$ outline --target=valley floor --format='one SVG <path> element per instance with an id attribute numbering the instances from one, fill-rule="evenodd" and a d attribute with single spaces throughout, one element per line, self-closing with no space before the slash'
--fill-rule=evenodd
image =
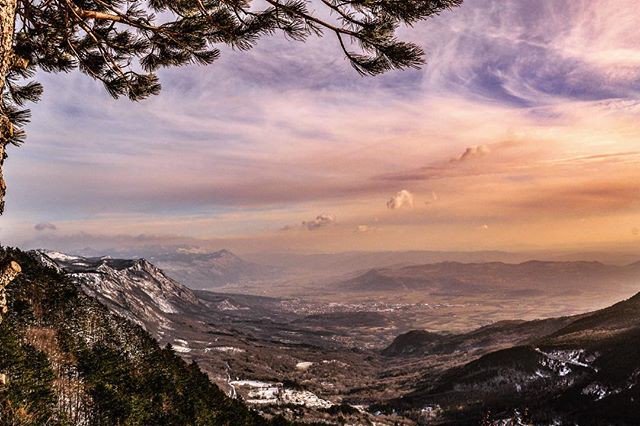
<path id="1" fill-rule="evenodd" d="M 528 291 L 444 294 L 407 289 L 403 291 L 336 291 L 335 287 L 304 284 L 293 286 L 291 282 L 248 283 L 225 287 L 217 291 L 192 291 L 167 277 L 162 271 L 145 261 L 121 261 L 98 258 L 56 261 L 85 291 L 116 312 L 144 326 L 163 345 L 169 344 L 184 360 L 195 361 L 229 397 L 241 399 L 267 417 L 282 414 L 293 421 L 391 425 L 444 422 L 470 411 L 474 420 L 490 411 L 481 401 L 510 401 L 509 392 L 534 392 L 533 400 L 515 401 L 512 409 L 538 404 L 540 385 L 556 391 L 571 388 L 571 383 L 583 383 L 587 398 L 597 397 L 612 386 L 584 377 L 596 371 L 591 365 L 601 354 L 588 350 L 582 341 L 563 353 L 549 338 L 587 316 L 579 313 L 599 309 L 636 292 L 630 285 L 604 295 L 597 291 L 544 293 Z M 527 348 L 503 361 L 497 354 L 520 347 Z M 518 416 L 499 404 L 499 417 Z M 472 367 L 491 376 L 481 379 L 466 370 Z M 526 366 L 508 364 L 522 356 Z M 485 366 L 486 358 L 499 360 Z M 477 395 L 486 394 L 478 403 Z"/>

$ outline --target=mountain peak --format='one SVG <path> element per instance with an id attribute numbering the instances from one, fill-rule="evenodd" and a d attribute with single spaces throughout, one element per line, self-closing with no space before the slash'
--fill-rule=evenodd
<path id="1" fill-rule="evenodd" d="M 159 319 L 166 314 L 175 314 L 200 302 L 191 290 L 168 277 L 163 271 L 144 258 L 134 259 L 113 259 L 109 257 L 98 257 L 88 258 L 56 252 L 48 252 L 40 250 L 35 252 L 42 263 L 48 266 L 54 266 L 60 271 L 70 276 L 85 293 L 95 298 L 113 311 L 143 326 L 149 331 L 159 326 Z"/>
<path id="2" fill-rule="evenodd" d="M 153 264 L 146 259 L 144 258 L 141 258 L 133 260 L 133 265 L 131 266 L 137 269 L 138 269 L 155 273 L 163 273 L 162 271 Z"/>
<path id="3" fill-rule="evenodd" d="M 223 249 L 213 253 L 214 257 L 221 258 L 228 258 L 236 260 L 241 260 L 241 258 L 229 250 L 225 249 Z"/>

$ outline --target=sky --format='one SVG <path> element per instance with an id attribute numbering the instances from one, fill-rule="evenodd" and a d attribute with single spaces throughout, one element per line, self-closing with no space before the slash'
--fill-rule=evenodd
<path id="1" fill-rule="evenodd" d="M 224 51 L 220 60 L 208 67 L 195 66 L 161 71 L 162 94 L 139 103 L 111 99 L 98 83 L 79 73 L 38 76 L 46 89 L 42 101 L 34 106 L 26 145 L 10 149 L 6 167 L 8 190 L 6 213 L 0 220 L 0 239 L 3 244 L 64 250 L 181 246 L 249 252 L 270 251 L 327 252 L 354 250 L 506 250 L 640 247 L 640 14 L 634 0 L 466 0 L 463 6 L 401 32 L 402 37 L 419 43 L 427 53 L 427 64 L 419 70 L 395 71 L 379 77 L 361 77 L 352 69 L 331 37 L 296 43 L 275 35 L 248 52 Z"/>

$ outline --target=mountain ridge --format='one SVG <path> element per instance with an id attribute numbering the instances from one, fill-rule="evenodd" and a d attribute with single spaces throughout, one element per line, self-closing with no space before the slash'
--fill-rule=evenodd
<path id="1" fill-rule="evenodd" d="M 520 263 L 486 262 L 481 263 L 443 262 L 395 267 L 374 268 L 333 284 L 336 289 L 348 291 L 391 291 L 400 289 L 428 291 L 449 294 L 494 291 L 534 291 L 557 292 L 570 290 L 577 291 L 601 290 L 612 285 L 628 286 L 640 280 L 640 262 L 622 266 L 610 265 L 595 261 L 548 261 L 530 260 Z"/>
<path id="2" fill-rule="evenodd" d="M 273 423 L 251 411 L 239 401 L 230 399 L 194 364 L 187 364 L 169 347 L 161 348 L 156 341 L 138 325 L 119 315 L 83 292 L 62 270 L 46 265 L 50 260 L 35 252 L 26 253 L 15 249 L 0 249 L 0 260 L 15 259 L 23 268 L 23 272 L 8 289 L 9 312 L 0 326 L 0 370 L 8 375 L 8 384 L 0 386 L 0 401 L 1 423 L 29 426 L 50 425 L 54 426 L 112 424 L 266 425 Z M 283 419 L 274 419 L 275 424 L 287 424 Z"/>
<path id="3" fill-rule="evenodd" d="M 442 413 L 439 424 L 454 424 L 487 421 L 495 422 L 514 421 L 518 415 L 526 412 L 528 417 L 525 422 L 536 424 L 633 424 L 637 417 L 637 403 L 640 393 L 640 292 L 607 308 L 575 316 L 540 321 L 563 321 L 552 326 L 556 329 L 545 335 L 515 340 L 514 345 L 486 353 L 462 365 L 445 370 L 434 380 L 425 380 L 412 392 L 390 404 L 398 410 L 407 410 L 417 406 L 438 406 Z M 462 340 L 467 336 L 436 336 L 415 331 L 398 337 L 385 351 L 387 356 L 426 356 L 445 339 Z M 533 325 L 535 321 L 516 324 L 513 326 Z"/>
<path id="4" fill-rule="evenodd" d="M 99 257 L 89 258 L 67 255 L 56 252 L 37 251 L 32 252 L 48 265 L 52 264 L 60 271 L 73 279 L 85 293 L 124 317 L 143 326 L 147 331 L 158 333 L 161 326 L 166 323 L 165 314 L 178 313 L 200 303 L 199 298 L 191 290 L 170 278 L 160 269 L 145 259 L 115 259 L 108 257 Z"/>

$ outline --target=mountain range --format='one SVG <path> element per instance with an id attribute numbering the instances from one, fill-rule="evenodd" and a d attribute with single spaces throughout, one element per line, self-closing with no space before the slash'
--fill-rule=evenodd
<path id="1" fill-rule="evenodd" d="M 71 276 L 85 294 L 95 299 L 114 313 L 142 326 L 152 334 L 156 334 L 166 321 L 166 314 L 179 314 L 187 307 L 198 305 L 199 300 L 193 291 L 170 278 L 160 269 L 144 259 L 114 259 L 107 257 L 88 258 L 68 255 L 57 252 L 35 251 L 34 253 L 42 263 L 66 275 Z"/>
<path id="2" fill-rule="evenodd" d="M 184 250 L 178 250 L 170 252 L 158 253 L 151 255 L 148 259 L 159 267 L 168 275 L 180 282 L 194 289 L 213 289 L 227 285 L 266 280 L 276 277 L 282 272 L 280 268 L 247 261 L 227 250 L 222 250 L 214 252 L 203 252 Z"/>
<path id="3" fill-rule="evenodd" d="M 415 251 L 358 251 L 331 253 L 309 254 L 295 252 L 277 253 L 243 253 L 242 257 L 251 262 L 295 270 L 311 271 L 323 274 L 328 272 L 337 273 L 346 273 L 356 271 L 365 271 L 370 269 L 449 262 L 468 263 L 491 263 L 495 262 L 512 263 L 522 263 L 534 259 L 551 262 L 599 262 L 615 265 L 625 265 L 638 261 L 638 256 L 635 250 L 623 252 L 600 252 L 596 251 L 572 252 L 532 251 L 513 252 L 489 250 L 479 251 L 439 251 L 417 250 Z"/>
<path id="4" fill-rule="evenodd" d="M 73 329 L 77 338 L 89 342 L 105 333 L 117 333 L 118 344 L 131 349 L 130 336 L 146 333 L 188 362 L 196 361 L 211 381 L 232 398 L 241 398 L 267 418 L 282 415 L 294 420 L 348 424 L 410 425 L 415 424 L 637 424 L 640 368 L 640 294 L 609 307 L 577 315 L 528 321 L 516 320 L 499 321 L 463 332 L 437 332 L 420 329 L 405 330 L 400 324 L 411 324 L 412 312 L 404 305 L 337 303 L 312 303 L 294 298 L 275 298 L 190 290 L 145 259 L 88 258 L 40 251 L 19 257 L 36 274 L 23 279 L 20 292 L 12 294 L 13 325 L 24 337 L 34 332 L 20 305 L 26 302 L 32 312 L 39 312 L 41 304 L 43 291 L 52 292 L 47 315 L 37 314 L 37 327 L 70 333 L 58 323 L 61 318 Z M 336 288 L 366 294 L 420 291 L 446 294 L 451 297 L 472 292 L 508 292 L 513 285 L 520 294 L 539 291 L 558 295 L 581 291 L 604 292 L 611 286 L 630 286 L 636 281 L 640 264 L 613 266 L 595 262 L 530 262 L 514 263 L 443 263 L 376 268 L 335 283 Z M 107 316 L 106 324 L 123 321 L 130 326 L 106 330 L 78 314 L 81 305 Z M 68 306 L 66 296 L 56 296 L 61 291 L 79 292 L 80 305 Z M 71 284 L 34 288 L 46 275 L 51 282 Z"/>
<path id="5" fill-rule="evenodd" d="M 422 265 L 415 265 L 372 269 L 336 284 L 337 288 L 343 291 L 367 291 L 371 292 L 398 291 L 417 291 L 449 295 L 497 292 L 519 295 L 566 293 L 576 294 L 591 291 L 604 291 L 634 286 L 640 281 L 640 262 L 622 266 L 605 264 L 598 262 L 570 262 L 529 261 L 515 264 L 501 262 L 475 263 L 445 262 Z"/>

